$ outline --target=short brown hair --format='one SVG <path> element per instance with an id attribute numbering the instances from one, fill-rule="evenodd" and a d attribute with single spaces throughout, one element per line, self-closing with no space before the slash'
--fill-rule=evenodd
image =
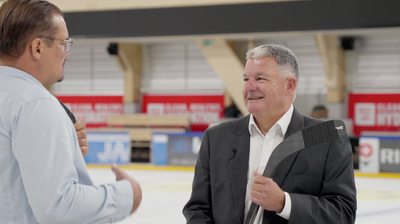
<path id="1" fill-rule="evenodd" d="M 42 0 L 7 0 L 0 8 L 0 58 L 15 60 L 20 58 L 24 52 L 26 47 L 30 41 L 42 35 L 44 36 L 55 37 L 58 30 L 53 21 L 53 16 L 56 14 L 63 16 L 63 14 L 59 8 L 52 3 Z M 48 40 L 44 40 L 50 47 L 52 43 Z"/>

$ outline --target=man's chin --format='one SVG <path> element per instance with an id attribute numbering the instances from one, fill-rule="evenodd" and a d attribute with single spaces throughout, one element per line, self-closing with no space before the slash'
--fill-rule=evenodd
<path id="1" fill-rule="evenodd" d="M 58 82 L 62 82 L 64 78 L 64 75 L 62 74 L 61 78 L 56 81 Z"/>

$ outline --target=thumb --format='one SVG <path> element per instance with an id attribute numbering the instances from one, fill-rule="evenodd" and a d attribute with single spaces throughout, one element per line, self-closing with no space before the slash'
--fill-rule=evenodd
<path id="1" fill-rule="evenodd" d="M 253 171 L 254 178 L 255 177 L 256 177 L 260 175 L 262 175 L 256 171 L 258 170 Z"/>
<path id="2" fill-rule="evenodd" d="M 112 163 L 111 169 L 114 173 L 116 175 L 116 179 L 117 181 L 123 179 L 123 171 L 114 163 L 113 165 Z"/>

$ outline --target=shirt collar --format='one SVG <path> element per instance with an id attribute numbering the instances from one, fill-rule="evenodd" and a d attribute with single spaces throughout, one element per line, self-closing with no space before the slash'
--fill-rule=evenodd
<path id="1" fill-rule="evenodd" d="M 276 125 L 278 125 L 279 126 L 283 136 L 286 132 L 290 123 L 294 108 L 293 105 L 291 105 L 288 111 L 271 127 L 271 129 Z M 258 133 L 262 135 L 261 132 L 255 122 L 254 118 L 252 114 L 250 114 L 249 124 L 248 128 L 251 136 L 252 134 L 253 136 L 253 131 L 257 131 Z"/>
<path id="2" fill-rule="evenodd" d="M 26 73 L 26 72 L 16 68 L 8 66 L 0 66 L 0 78 L 3 77 L 12 77 L 21 79 L 25 80 L 34 85 L 36 85 L 41 88 L 46 89 L 37 79 L 28 73 Z"/>

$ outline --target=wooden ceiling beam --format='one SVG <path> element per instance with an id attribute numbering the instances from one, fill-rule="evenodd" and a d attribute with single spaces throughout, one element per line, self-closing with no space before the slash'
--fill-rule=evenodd
<path id="1" fill-rule="evenodd" d="M 326 86 L 328 90 L 327 99 L 328 102 L 344 102 L 345 84 L 345 56 L 344 51 L 341 46 L 341 42 L 339 37 L 334 35 L 329 35 L 317 34 L 313 36 L 315 41 L 325 68 L 326 74 Z"/>
<path id="2" fill-rule="evenodd" d="M 243 101 L 242 91 L 243 85 L 243 79 L 242 75 L 244 70 L 244 66 L 232 48 L 232 44 L 225 40 L 221 39 L 215 40 L 197 40 L 196 42 L 206 59 L 225 85 L 226 90 L 232 100 L 243 115 L 247 115 L 248 111 Z"/>

